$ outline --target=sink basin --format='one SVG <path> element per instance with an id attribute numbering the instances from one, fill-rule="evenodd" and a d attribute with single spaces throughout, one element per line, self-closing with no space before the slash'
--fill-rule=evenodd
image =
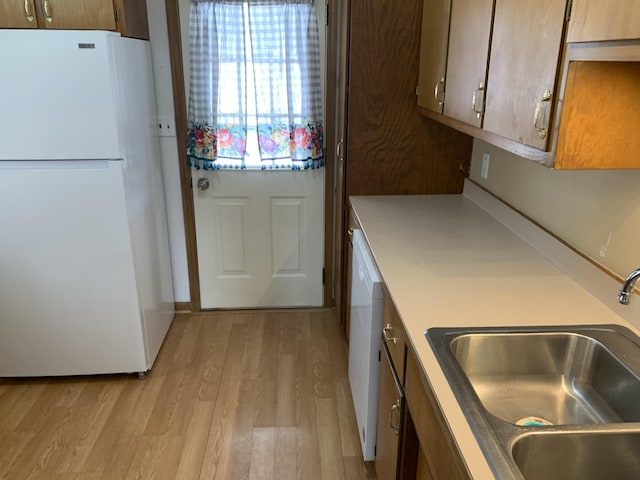
<path id="1" fill-rule="evenodd" d="M 628 329 L 617 325 L 595 325 L 591 326 L 489 328 L 434 328 L 427 330 L 425 334 L 495 476 L 501 479 L 609 478 L 624 479 L 640 479 L 640 338 Z"/>
<path id="2" fill-rule="evenodd" d="M 452 352 L 486 410 L 497 417 L 510 423 L 549 424 L 559 425 L 628 422 L 640 422 L 640 378 L 600 342 L 588 336 L 572 333 L 537 332 L 533 333 L 494 333 L 461 335 L 453 339 L 450 345 Z M 628 398 L 638 398 L 639 402 L 628 402 Z"/>
<path id="3" fill-rule="evenodd" d="M 514 460 L 524 477 L 529 480 L 555 480 L 578 479 L 588 480 L 617 479 L 636 479 L 640 477 L 640 432 L 586 432 L 582 433 L 552 434 L 531 434 L 518 439 L 514 445 L 512 452 Z"/>

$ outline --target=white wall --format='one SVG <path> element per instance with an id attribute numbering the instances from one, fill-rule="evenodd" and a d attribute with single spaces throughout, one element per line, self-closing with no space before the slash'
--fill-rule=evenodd
<path id="1" fill-rule="evenodd" d="M 175 301 L 180 302 L 190 302 L 185 236 L 177 147 L 178 143 L 176 137 L 160 137 L 161 151 L 165 182 L 165 194 L 168 218 L 172 267 L 173 271 Z M 174 117 L 174 110 L 167 25 L 164 0 L 147 0 L 153 67 L 157 111 L 158 115 Z"/>
<path id="2" fill-rule="evenodd" d="M 552 170 L 475 139 L 472 158 L 470 178 L 509 204 L 533 219 L 579 251 L 621 277 L 626 277 L 631 270 L 640 267 L 640 170 L 568 171 Z M 490 154 L 488 179 L 481 178 L 482 155 L 486 152 Z"/>

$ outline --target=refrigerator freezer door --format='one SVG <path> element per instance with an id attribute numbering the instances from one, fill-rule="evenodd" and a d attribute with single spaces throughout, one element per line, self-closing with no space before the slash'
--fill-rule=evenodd
<path id="1" fill-rule="evenodd" d="M 118 34 L 98 31 L 22 30 L 0 30 L 0 62 L 2 72 L 0 79 L 0 160 L 56 159 L 60 160 L 79 159 L 118 159 L 123 157 L 116 118 L 115 94 L 111 41 Z"/>
<path id="2" fill-rule="evenodd" d="M 149 367 L 145 352 L 141 320 L 136 291 L 134 264 L 126 212 L 123 161 L 8 161 L 0 163 L 0 191 L 9 201 L 0 202 L 2 229 L 0 236 L 0 376 L 43 376 L 146 371 Z"/>

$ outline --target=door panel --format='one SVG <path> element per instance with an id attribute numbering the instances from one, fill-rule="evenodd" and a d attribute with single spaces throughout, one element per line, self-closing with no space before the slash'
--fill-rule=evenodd
<path id="1" fill-rule="evenodd" d="M 241 199 L 214 199 L 214 214 L 217 218 L 217 229 L 220 234 L 220 241 L 215 243 L 218 248 L 217 255 L 220 260 L 220 268 L 219 275 L 244 275 L 248 274 L 248 268 L 246 258 L 247 242 L 246 232 L 248 227 L 245 223 L 246 214 L 248 209 L 248 199 L 245 198 Z"/>
<path id="2" fill-rule="evenodd" d="M 324 206 L 323 195 L 324 170 L 310 170 L 305 172 L 279 171 L 197 171 L 194 180 L 194 200 L 202 308 L 237 308 L 311 306 L 322 306 L 322 288 Z M 196 188 L 201 177 L 209 180 L 209 188 L 202 190 Z"/>
<path id="3" fill-rule="evenodd" d="M 304 217 L 304 199 L 298 198 L 272 199 L 271 209 L 272 223 L 272 275 L 304 275 L 303 267 L 302 250 L 304 236 L 303 227 Z"/>

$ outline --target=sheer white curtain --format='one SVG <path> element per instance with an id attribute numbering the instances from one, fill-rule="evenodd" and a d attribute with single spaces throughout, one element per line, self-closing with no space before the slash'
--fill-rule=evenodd
<path id="1" fill-rule="evenodd" d="M 258 168 L 284 168 L 303 169 L 323 166 L 323 134 L 320 56 L 317 20 L 312 0 L 192 0 L 190 30 L 191 79 L 190 83 L 188 156 L 192 165 L 202 168 L 245 168 L 251 164 L 247 157 L 258 157 Z"/>

